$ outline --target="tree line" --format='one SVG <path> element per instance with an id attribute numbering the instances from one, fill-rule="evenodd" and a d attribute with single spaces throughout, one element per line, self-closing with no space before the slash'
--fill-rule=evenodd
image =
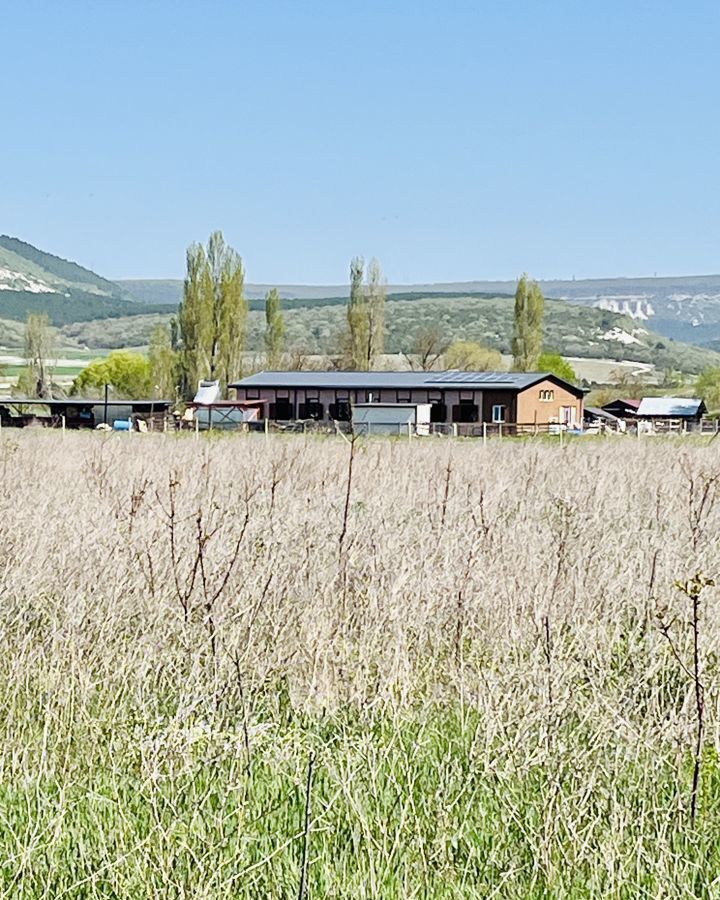
<path id="1" fill-rule="evenodd" d="M 191 399 L 202 380 L 219 381 L 223 395 L 229 384 L 243 376 L 248 307 L 245 291 L 245 270 L 241 256 L 225 242 L 222 231 L 212 232 L 206 245 L 194 243 L 187 249 L 182 301 L 168 326 L 159 326 L 153 331 L 147 355 L 120 349 L 88 365 L 74 381 L 74 393 L 99 391 L 110 384 L 118 396 L 133 398 L 152 396 L 175 400 Z M 337 336 L 338 354 L 331 362 L 338 369 L 365 371 L 375 368 L 384 352 L 386 284 L 380 264 L 374 257 L 366 266 L 363 256 L 351 259 L 349 277 L 350 286 L 344 331 Z M 551 371 L 570 380 L 576 380 L 571 368 L 558 354 L 543 354 L 544 299 L 538 283 L 523 275 L 518 282 L 514 304 L 513 369 L 517 371 Z M 429 369 L 442 364 L 444 368 L 485 371 L 503 368 L 499 352 L 473 341 L 447 340 L 439 325 L 417 329 L 404 355 L 411 368 Z M 50 397 L 53 389 L 47 361 L 51 355 L 48 317 L 30 315 L 26 330 L 27 377 L 23 381 L 25 396 Z M 269 369 L 292 368 L 299 364 L 287 353 L 285 320 L 279 290 L 271 289 L 265 296 L 265 367 Z"/>

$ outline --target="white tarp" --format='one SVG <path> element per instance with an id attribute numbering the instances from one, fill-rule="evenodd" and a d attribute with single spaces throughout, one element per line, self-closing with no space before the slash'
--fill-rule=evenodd
<path id="1" fill-rule="evenodd" d="M 219 381 L 201 381 L 193 402 L 197 404 L 208 405 L 215 403 L 218 399 L 220 391 L 219 385 Z"/>

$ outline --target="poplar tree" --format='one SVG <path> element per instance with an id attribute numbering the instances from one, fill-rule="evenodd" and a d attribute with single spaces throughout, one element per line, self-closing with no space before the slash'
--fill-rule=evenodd
<path id="1" fill-rule="evenodd" d="M 199 380 L 209 376 L 209 359 L 207 351 L 208 343 L 212 328 L 211 312 L 212 298 L 210 277 L 204 246 L 194 243 L 186 251 L 186 275 L 184 283 L 183 298 L 178 310 L 177 321 L 177 334 L 180 351 L 181 391 L 184 396 L 192 397 L 197 388 Z"/>
<path id="2" fill-rule="evenodd" d="M 517 371 L 537 371 L 542 350 L 543 338 L 544 298 L 537 282 L 528 280 L 527 275 L 523 274 L 518 283 L 515 296 L 514 319 L 514 334 L 512 342 L 513 368 Z"/>
<path id="3" fill-rule="evenodd" d="M 35 397 L 42 399 L 52 399 L 51 370 L 52 358 L 55 352 L 53 334 L 47 314 L 28 313 L 26 323 L 24 341 L 24 352 L 27 369 L 26 379 L 29 388 Z"/>
<path id="4" fill-rule="evenodd" d="M 285 325 L 280 296 L 277 289 L 273 289 L 266 294 L 265 303 L 266 328 L 265 335 L 266 361 L 268 369 L 275 369 L 279 367 L 284 349 Z"/>
<path id="5" fill-rule="evenodd" d="M 151 333 L 148 355 L 151 368 L 151 388 L 154 396 L 158 398 L 175 400 L 178 377 L 178 356 L 172 344 L 172 329 L 159 324 Z"/>
<path id="6" fill-rule="evenodd" d="M 247 318 L 247 302 L 244 295 L 244 270 L 240 255 L 225 243 L 222 232 L 216 231 L 210 237 L 207 248 L 194 243 L 187 251 L 187 269 L 182 303 L 179 308 L 177 320 L 183 393 L 187 396 L 192 395 L 201 379 L 220 380 L 222 391 L 242 373 L 242 353 L 245 339 Z"/>
<path id="7" fill-rule="evenodd" d="M 378 356 L 384 352 L 385 325 L 385 300 L 386 292 L 381 269 L 377 259 L 373 258 L 368 266 L 367 277 L 367 315 L 368 319 L 367 330 L 367 342 L 366 360 L 368 369 L 372 368 Z"/>
<path id="8" fill-rule="evenodd" d="M 346 352 L 348 367 L 354 370 L 367 370 L 366 362 L 368 339 L 368 329 L 367 298 L 363 283 L 364 273 L 364 258 L 355 256 L 350 263 L 350 296 L 347 311 L 347 318 L 348 330 L 346 340 L 347 345 Z"/>
<path id="9" fill-rule="evenodd" d="M 361 371 L 366 371 L 372 368 L 377 358 L 384 350 L 385 323 L 385 303 L 386 291 L 379 263 L 374 259 L 370 262 L 367 272 L 367 283 L 363 284 L 364 272 L 364 261 L 362 257 L 356 257 L 351 261 L 350 274 L 350 296 L 347 312 L 348 329 L 346 337 L 345 358 L 349 368 Z"/>

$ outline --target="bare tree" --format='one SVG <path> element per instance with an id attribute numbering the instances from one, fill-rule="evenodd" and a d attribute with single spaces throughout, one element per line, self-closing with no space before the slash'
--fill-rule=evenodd
<path id="1" fill-rule="evenodd" d="M 434 325 L 419 328 L 415 333 L 410 351 L 408 352 L 403 351 L 403 355 L 413 370 L 431 371 L 448 348 L 448 342 L 440 328 Z"/>

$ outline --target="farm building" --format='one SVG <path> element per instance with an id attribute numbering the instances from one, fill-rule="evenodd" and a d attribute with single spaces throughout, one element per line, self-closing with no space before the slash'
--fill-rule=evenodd
<path id="1" fill-rule="evenodd" d="M 197 392 L 192 402 L 188 404 L 188 409 L 200 430 L 219 429 L 229 429 L 233 430 L 247 423 L 257 421 L 262 418 L 266 401 L 256 400 L 249 401 L 225 400 L 220 399 L 220 381 L 200 381 Z"/>
<path id="2" fill-rule="evenodd" d="M 640 403 L 639 399 L 617 399 L 606 404 L 601 408 L 606 412 L 616 417 L 622 419 L 635 419 Z"/>
<path id="3" fill-rule="evenodd" d="M 532 427 L 564 424 L 571 428 L 581 425 L 583 417 L 583 390 L 548 373 L 471 372 L 453 370 L 442 372 L 298 372 L 261 372 L 231 384 L 239 401 L 268 401 L 267 414 L 271 420 L 285 421 L 313 419 L 319 421 L 350 421 L 352 407 L 361 404 L 429 404 L 431 423 L 471 425 L 478 423 Z"/>
<path id="4" fill-rule="evenodd" d="M 142 419 L 148 424 L 154 421 L 161 424 L 172 403 L 167 400 L 122 400 L 80 399 L 76 398 L 44 400 L 16 398 L 0 399 L 0 420 L 4 426 L 24 427 L 28 425 L 37 424 L 53 426 L 64 420 L 66 428 L 94 428 L 99 424 L 111 424 L 116 420 Z"/>
<path id="5" fill-rule="evenodd" d="M 625 432 L 626 428 L 625 420 L 609 412 L 606 409 L 584 406 L 584 427 L 596 430 L 609 430 L 621 432 Z"/>
<path id="6" fill-rule="evenodd" d="M 200 430 L 218 429 L 223 430 L 236 430 L 244 424 L 261 420 L 267 402 L 261 401 L 216 401 L 211 403 L 204 404 L 190 403 L 187 408 L 193 411 L 193 421 L 197 422 Z"/>
<path id="7" fill-rule="evenodd" d="M 352 407 L 352 419 L 353 431 L 362 434 L 402 435 L 411 432 L 421 435 L 428 435 L 430 431 L 430 423 L 431 408 L 430 404 L 373 403 L 358 403 Z"/>
<path id="8" fill-rule="evenodd" d="M 707 411 L 704 401 L 700 399 L 694 398 L 652 397 L 641 399 L 636 415 L 639 420 L 651 423 L 655 426 L 673 426 L 687 430 L 691 430 L 700 425 L 702 418 Z"/>

